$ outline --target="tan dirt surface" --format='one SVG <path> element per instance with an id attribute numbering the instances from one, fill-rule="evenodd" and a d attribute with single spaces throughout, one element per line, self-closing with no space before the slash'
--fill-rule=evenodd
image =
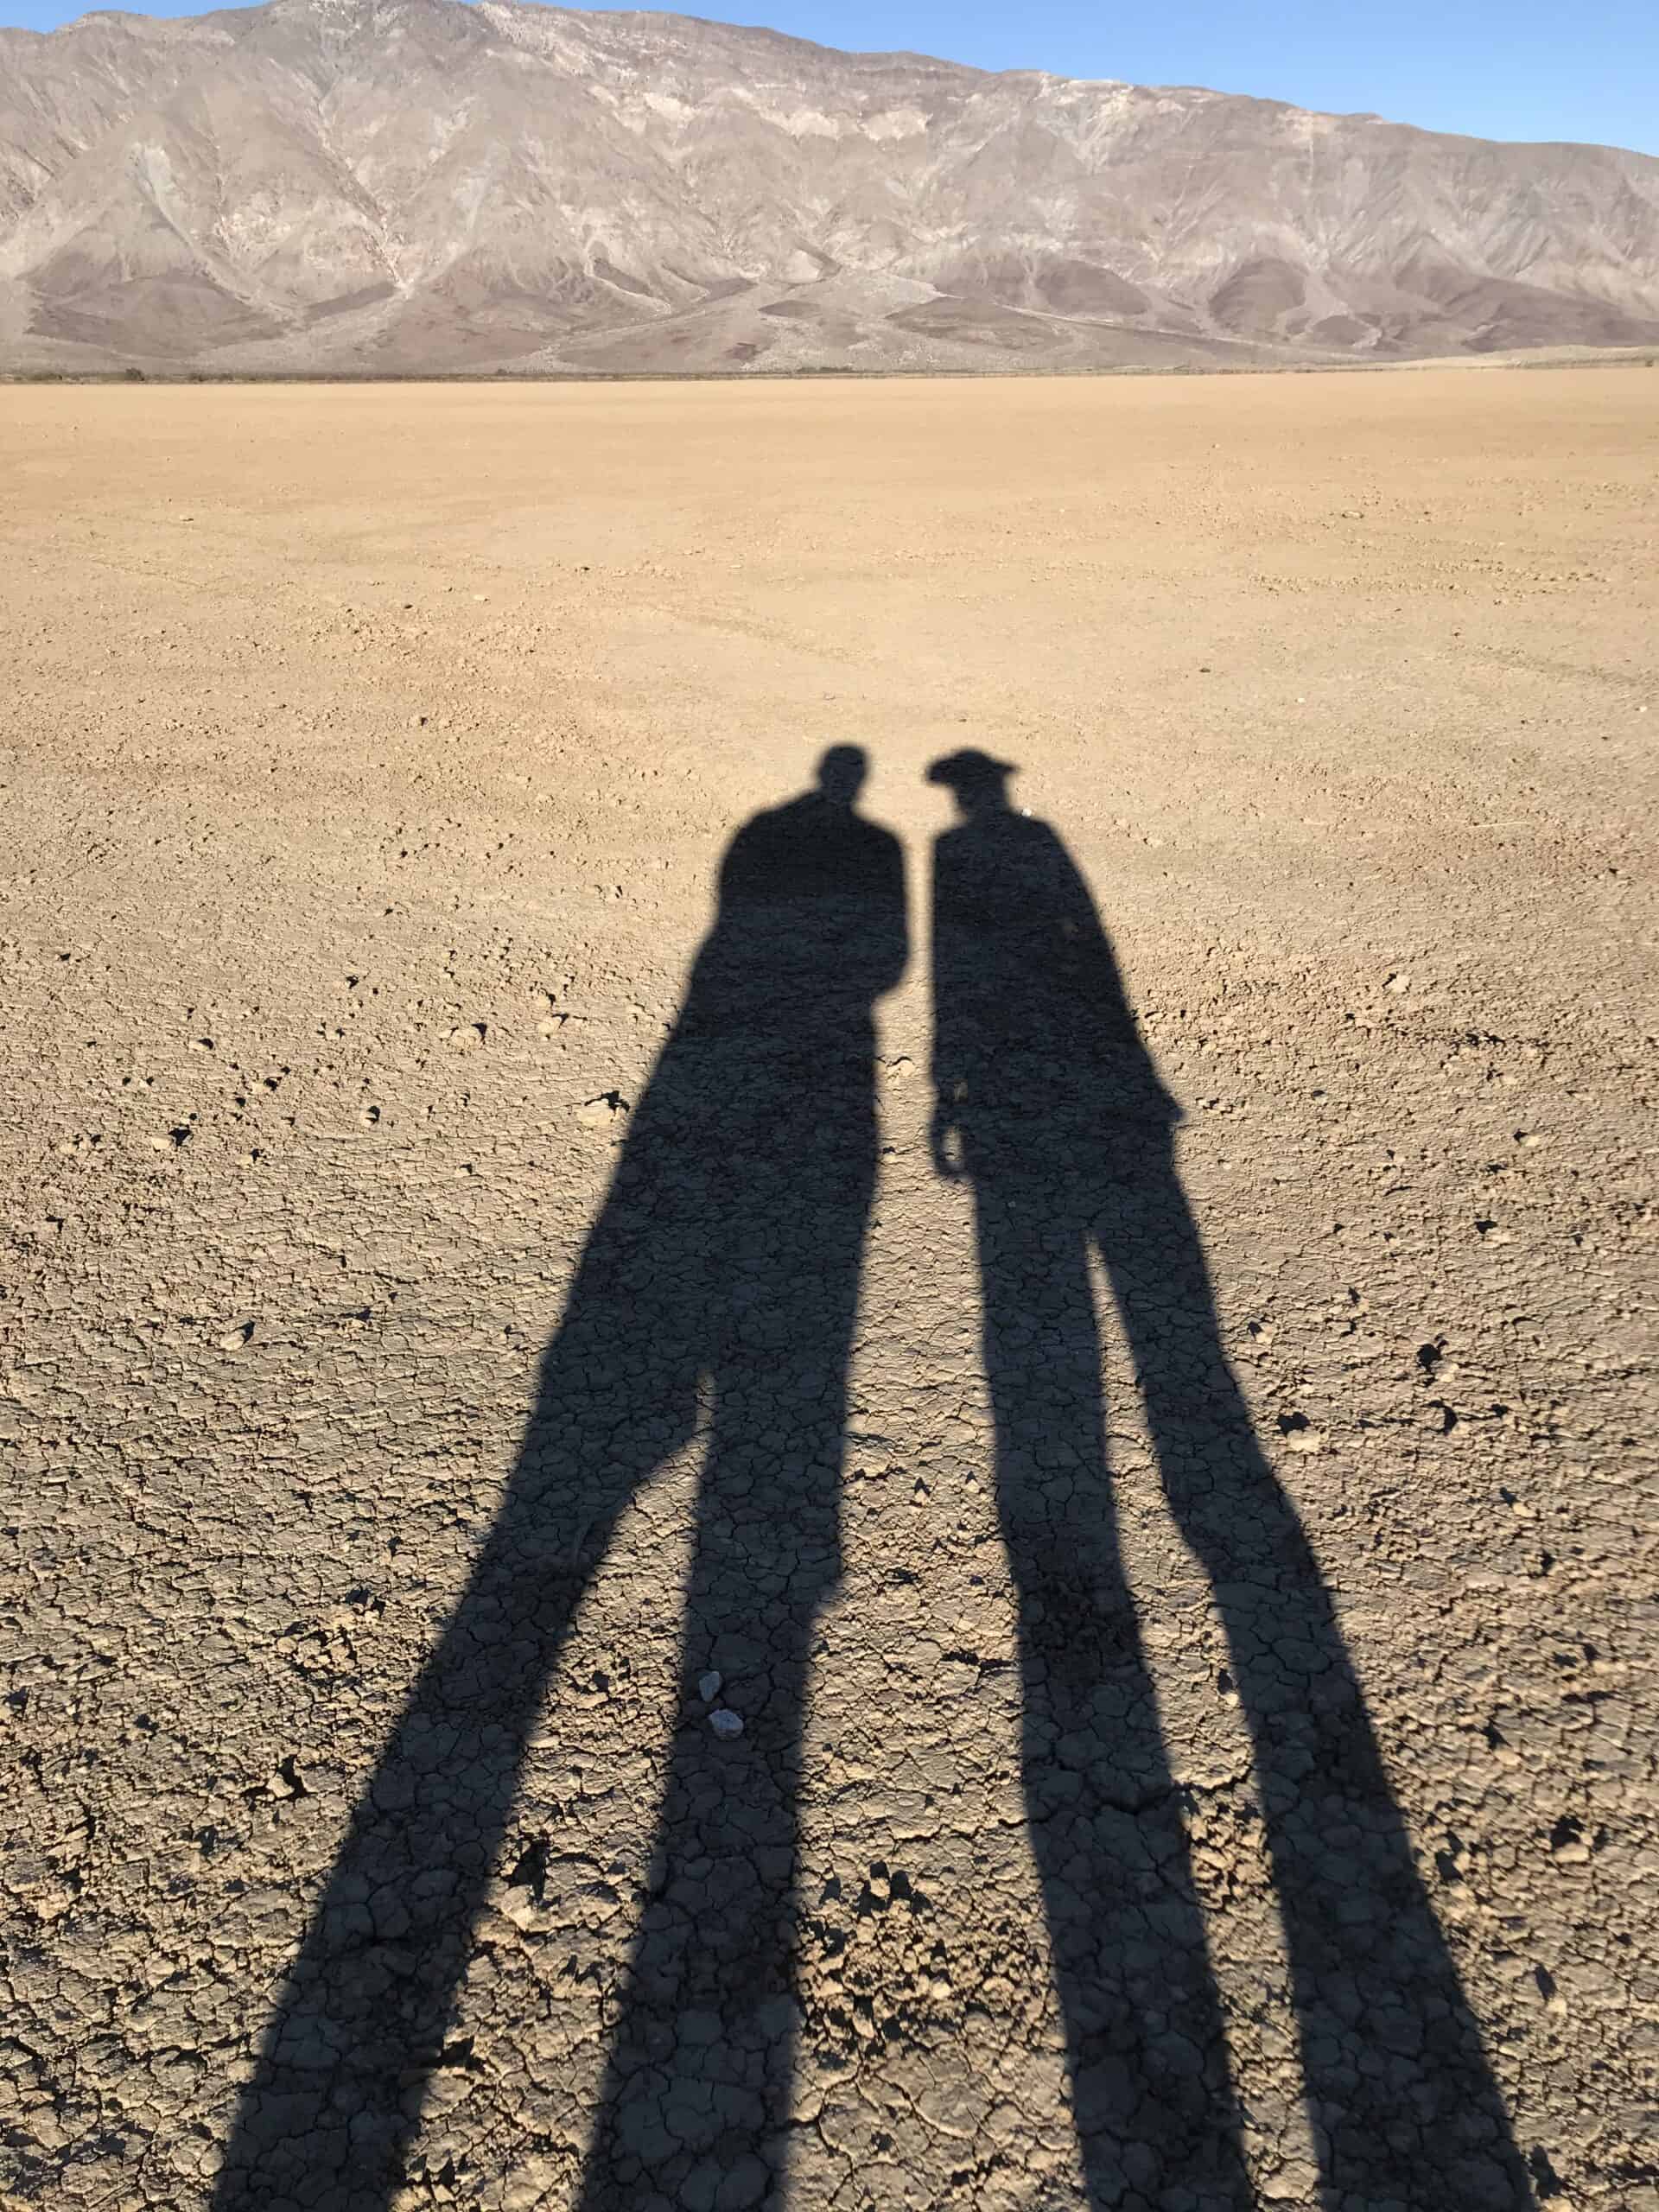
<path id="1" fill-rule="evenodd" d="M 8 1963 L 2 2197 L 67 2208 L 938 2208 L 1001 2212 L 1658 2206 L 1653 1277 L 1659 376 L 1604 373 L 680 387 L 9 390 L 0 416 L 4 846 L 0 919 Z M 861 819 L 812 785 L 829 746 L 868 748 Z"/>

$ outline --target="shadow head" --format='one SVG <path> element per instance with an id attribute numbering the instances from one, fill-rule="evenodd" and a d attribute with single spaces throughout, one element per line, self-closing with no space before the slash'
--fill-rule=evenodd
<path id="1" fill-rule="evenodd" d="M 976 747 L 964 747 L 933 761 L 926 772 L 926 781 L 951 790 L 964 816 L 1007 806 L 1007 779 L 1016 772 L 1016 765 L 1001 760 Z"/>
<path id="2" fill-rule="evenodd" d="M 850 808 L 856 801 L 868 773 L 868 756 L 863 747 L 850 744 L 836 744 L 828 748 L 820 760 L 817 772 L 818 788 L 823 798 L 838 805 Z"/>

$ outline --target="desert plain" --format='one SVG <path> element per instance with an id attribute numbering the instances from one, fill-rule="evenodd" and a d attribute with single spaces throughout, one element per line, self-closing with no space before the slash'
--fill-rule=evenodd
<path id="1" fill-rule="evenodd" d="M 1655 752 L 1659 732 L 1659 372 L 1624 366 L 1288 376 L 525 386 L 9 388 L 0 406 L 0 1435 L 4 1436 L 6 2059 L 0 2198 L 67 2208 L 830 2208 L 1651 2211 L 1659 2202 L 1654 1384 Z M 933 1041 L 957 807 L 930 765 L 971 747 L 1014 768 L 993 833 L 1065 874 L 1053 928 L 1120 987 L 1137 1030 L 1032 1045 L 1003 877 L 960 897 L 1001 1135 L 985 1139 Z M 879 946 L 779 876 L 778 851 L 821 889 L 855 847 Z M 805 793 L 834 747 L 867 756 L 856 820 Z M 1128 1128 L 1105 1066 L 1172 1101 Z M 772 865 L 721 861 L 756 817 Z"/>

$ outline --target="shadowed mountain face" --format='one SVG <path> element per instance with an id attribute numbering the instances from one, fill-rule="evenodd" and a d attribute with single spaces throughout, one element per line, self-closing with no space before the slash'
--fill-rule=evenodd
<path id="1" fill-rule="evenodd" d="M 100 12 L 48 35 L 0 29 L 0 366 L 416 370 L 496 365 L 607 370 L 1166 365 L 1329 359 L 1659 340 L 1659 159 L 1594 147 L 1500 145 L 1210 92 L 976 71 L 910 54 L 850 55 L 761 31 L 658 14 L 597 15 L 498 0 L 276 0 L 178 22 Z"/>

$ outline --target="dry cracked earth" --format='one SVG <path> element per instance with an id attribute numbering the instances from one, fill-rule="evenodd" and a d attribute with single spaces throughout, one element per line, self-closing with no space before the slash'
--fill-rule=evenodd
<path id="1" fill-rule="evenodd" d="M 13 390 L 0 421 L 3 779 L 1 1426 L 6 1444 L 3 2200 L 94 2212 L 899 2210 L 1651 2212 L 1659 2202 L 1652 1369 L 1659 376 L 1635 369 L 852 385 Z"/>

